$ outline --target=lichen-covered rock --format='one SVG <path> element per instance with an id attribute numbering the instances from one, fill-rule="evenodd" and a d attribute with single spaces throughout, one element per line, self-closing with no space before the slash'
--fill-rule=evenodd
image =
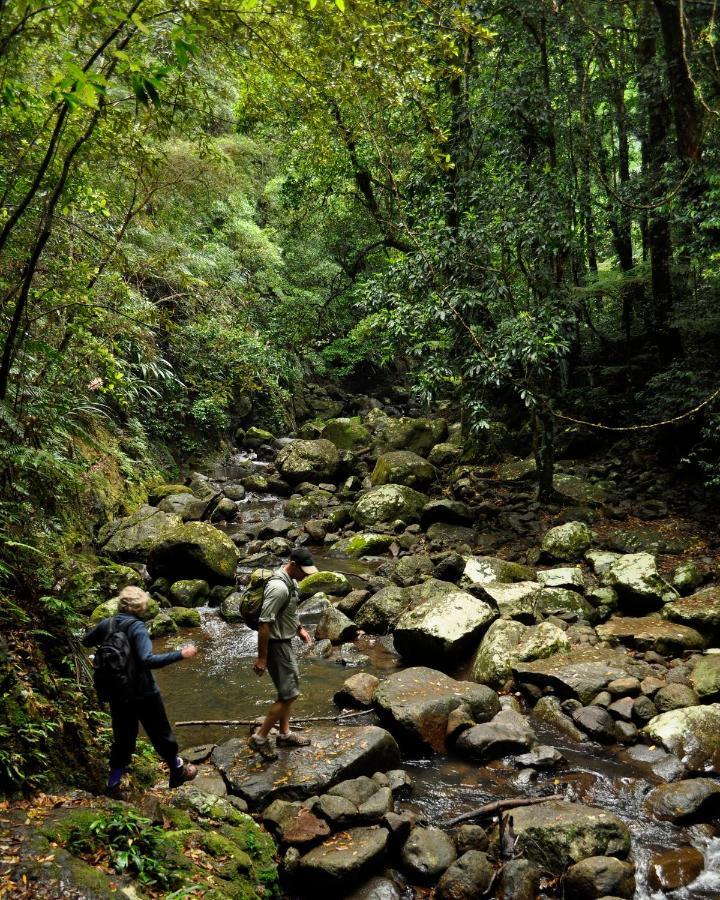
<path id="1" fill-rule="evenodd" d="M 183 523 L 179 516 L 163 512 L 154 507 L 144 505 L 129 516 L 110 522 L 99 531 L 98 542 L 103 548 L 103 552 L 114 560 L 147 561 L 150 554 L 160 542 L 178 526 Z"/>
<path id="2" fill-rule="evenodd" d="M 703 657 L 695 663 L 690 675 L 690 681 L 693 688 L 699 697 L 704 700 L 709 699 L 717 699 L 720 695 L 720 654 L 712 654 Z"/>
<path id="3" fill-rule="evenodd" d="M 375 693 L 374 702 L 382 718 L 391 730 L 399 736 L 403 742 L 413 747 L 427 747 L 444 752 L 448 718 L 451 712 L 462 704 L 466 704 L 476 722 L 488 721 L 501 710 L 497 694 L 487 686 L 468 682 L 457 681 L 438 671 L 424 667 L 414 667 L 394 674 L 382 681 Z"/>
<path id="4" fill-rule="evenodd" d="M 178 515 L 184 521 L 198 521 L 202 519 L 209 505 L 209 500 L 201 499 L 197 498 L 186 488 L 184 493 L 173 493 L 161 500 L 158 507 L 161 511 L 172 514 Z"/>
<path id="5" fill-rule="evenodd" d="M 382 554 L 387 551 L 395 539 L 393 535 L 369 532 L 357 534 L 349 538 L 343 538 L 333 544 L 330 551 L 335 555 L 345 555 L 355 558 Z"/>
<path id="6" fill-rule="evenodd" d="M 485 585 L 494 582 L 506 583 L 527 582 L 535 582 L 535 571 L 528 567 L 512 562 L 498 558 L 481 556 L 472 556 L 467 559 L 463 575 L 463 584 Z"/>
<path id="7" fill-rule="evenodd" d="M 513 664 L 519 661 L 528 661 L 570 651 L 570 643 L 564 631 L 551 623 L 545 622 L 533 627 L 529 627 L 519 622 L 506 619 L 497 619 L 490 627 L 484 636 L 473 663 L 472 674 L 473 679 L 480 683 L 488 684 L 494 687 L 500 687 L 511 677 Z"/>
<path id="8" fill-rule="evenodd" d="M 672 621 L 698 629 L 703 635 L 715 638 L 720 631 L 720 586 L 713 585 L 686 597 L 674 599 L 667 603 L 662 610 L 662 616 Z"/>
<path id="9" fill-rule="evenodd" d="M 709 817 L 720 811 L 720 781 L 708 778 L 694 778 L 657 786 L 650 791 L 645 800 L 646 807 L 650 813 L 658 819 L 671 821 L 676 823 L 691 818 L 695 818 L 702 814 Z"/>
<path id="10" fill-rule="evenodd" d="M 429 556 L 422 554 L 413 554 L 400 558 L 395 565 L 391 576 L 392 580 L 401 587 L 408 587 L 420 583 L 433 573 L 434 569 L 434 564 Z"/>
<path id="11" fill-rule="evenodd" d="M 371 481 L 373 486 L 388 484 L 398 484 L 422 490 L 428 486 L 435 480 L 436 474 L 433 466 L 425 459 L 417 454 L 407 450 L 399 450 L 383 454 L 378 457 L 375 467 L 371 475 Z"/>
<path id="12" fill-rule="evenodd" d="M 188 579 L 174 582 L 170 588 L 170 598 L 174 606 L 179 607 L 196 607 L 204 605 L 208 598 L 210 591 L 208 583 L 202 579 Z"/>
<path id="13" fill-rule="evenodd" d="M 148 632 L 151 638 L 155 639 L 161 637 L 178 634 L 178 626 L 170 615 L 164 611 L 160 611 L 148 624 Z"/>
<path id="14" fill-rule="evenodd" d="M 339 418 L 329 420 L 322 429 L 322 438 L 331 441 L 338 449 L 347 450 L 354 450 L 361 447 L 369 447 L 372 441 L 372 436 L 366 427 L 362 425 L 359 418 Z"/>
<path id="15" fill-rule="evenodd" d="M 287 500 L 284 506 L 284 513 L 291 518 L 303 520 L 317 516 L 321 513 L 330 505 L 335 502 L 333 494 L 327 491 L 319 489 L 303 496 L 294 496 Z"/>
<path id="16" fill-rule="evenodd" d="M 582 559 L 585 553 L 591 547 L 592 537 L 590 529 L 584 522 L 569 522 L 551 529 L 545 534 L 542 544 L 542 550 L 545 555 L 553 560 L 566 561 L 577 561 Z"/>
<path id="17" fill-rule="evenodd" d="M 314 483 L 330 482 L 337 473 L 340 466 L 340 457 L 337 447 L 329 440 L 323 438 L 316 440 L 295 440 L 285 446 L 277 455 L 276 464 L 282 477 L 292 484 L 296 484 L 306 481 Z"/>
<path id="18" fill-rule="evenodd" d="M 492 582 L 473 586 L 474 593 L 487 599 L 492 605 L 496 606 L 501 617 L 516 620 L 525 624 L 533 624 L 538 620 L 539 616 L 538 604 L 544 590 L 539 583 L 530 581 L 517 581 L 512 583 Z"/>
<path id="19" fill-rule="evenodd" d="M 585 593 L 585 582 L 582 569 L 575 567 L 564 567 L 545 570 L 537 572 L 537 581 L 544 586 L 550 588 L 562 588 L 577 591 L 581 593 Z"/>
<path id="20" fill-rule="evenodd" d="M 564 879 L 565 897 L 569 900 L 598 900 L 605 897 L 624 898 L 632 898 L 635 893 L 635 884 L 634 867 L 632 863 L 616 859 L 610 856 L 593 856 L 579 862 L 569 868 Z"/>
<path id="21" fill-rule="evenodd" d="M 445 832 L 435 827 L 416 827 L 404 845 L 401 852 L 401 861 L 403 868 L 412 879 L 425 883 L 436 880 L 456 860 L 456 849 L 453 841 Z"/>
<path id="22" fill-rule="evenodd" d="M 362 526 L 377 525 L 383 523 L 389 523 L 399 520 L 410 523 L 419 521 L 421 511 L 427 500 L 426 495 L 404 485 L 390 484 L 385 484 L 373 488 L 361 495 L 353 507 L 352 514 L 355 521 Z"/>
<path id="23" fill-rule="evenodd" d="M 672 584 L 681 596 L 687 596 L 697 589 L 703 583 L 703 575 L 697 564 L 691 560 L 685 560 L 678 565 L 673 571 L 671 581 Z"/>
<path id="24" fill-rule="evenodd" d="M 382 589 L 368 599 L 360 608 L 355 617 L 358 627 L 372 634 L 386 634 L 392 629 L 399 618 L 412 601 L 406 589 L 392 585 Z"/>
<path id="25" fill-rule="evenodd" d="M 631 609 L 659 608 L 664 604 L 677 598 L 677 593 L 673 587 L 666 582 L 658 572 L 655 557 L 647 553 L 636 553 L 621 556 L 612 564 L 604 576 L 608 584 L 616 590 L 620 598 L 621 603 Z"/>
<path id="26" fill-rule="evenodd" d="M 576 743 L 584 740 L 584 735 L 577 727 L 569 716 L 565 714 L 557 697 L 547 694 L 539 699 L 532 711 L 532 717 L 555 730 L 565 735 Z"/>
<path id="27" fill-rule="evenodd" d="M 306 598 L 311 596 L 316 593 L 323 593 L 335 596 L 342 596 L 349 593 L 352 587 L 348 579 L 344 574 L 338 572 L 320 571 L 316 573 L 308 576 L 299 582 L 299 590 L 301 598 Z"/>
<path id="28" fill-rule="evenodd" d="M 442 665 L 461 658 L 477 646 L 481 636 L 496 616 L 495 612 L 489 605 L 470 594 L 459 590 L 455 585 L 431 579 L 422 585 L 407 589 L 411 594 L 416 591 L 424 593 L 428 599 L 403 613 L 395 624 L 394 641 L 396 650 L 408 661 Z"/>
<path id="29" fill-rule="evenodd" d="M 90 616 L 90 620 L 91 624 L 96 624 L 106 618 L 114 616 L 118 614 L 119 598 L 115 597 L 97 606 L 92 612 Z M 155 598 L 150 597 L 145 614 L 141 617 L 147 622 L 156 617 L 160 612 L 159 604 Z"/>
<path id="30" fill-rule="evenodd" d="M 659 744 L 666 750 L 681 759 L 690 772 L 720 772 L 720 703 L 671 710 L 654 717 L 642 730 L 642 734 L 652 743 Z"/>
<path id="31" fill-rule="evenodd" d="M 383 453 L 395 450 L 407 450 L 425 456 L 435 445 L 443 440 L 447 433 L 447 423 L 441 419 L 398 417 L 399 418 L 379 417 L 375 424 L 375 445 L 378 452 Z"/>
<path id="32" fill-rule="evenodd" d="M 447 442 L 443 442 L 436 445 L 432 448 L 428 456 L 429 462 L 434 466 L 441 468 L 457 464 L 463 456 L 463 447 Z"/>
<path id="33" fill-rule="evenodd" d="M 631 844 L 630 832 L 624 822 L 612 813 L 598 808 L 562 801 L 550 801 L 535 806 L 521 807 L 512 810 L 513 825 L 517 840 L 517 849 L 531 861 L 559 875 L 569 866 L 590 857 L 601 856 L 612 856 L 624 859 L 629 855 Z"/>
<path id="34" fill-rule="evenodd" d="M 177 626 L 182 628 L 197 627 L 201 626 L 201 620 L 200 615 L 197 609 L 193 609 L 181 607 L 172 607 L 167 611 Z"/>
<path id="35" fill-rule="evenodd" d="M 239 561 L 239 551 L 227 535 L 207 522 L 188 522 L 177 526 L 163 533 L 161 539 L 157 540 L 149 554 L 148 565 L 152 573 L 159 575 L 170 575 L 182 578 L 206 578 L 212 581 L 230 582 L 234 580 L 236 567 Z"/>
<path id="36" fill-rule="evenodd" d="M 563 588 L 556 588 L 546 587 L 541 590 L 536 600 L 536 609 L 539 616 L 557 615 L 571 620 L 582 619 L 588 622 L 594 622 L 596 618 L 595 607 L 584 597 L 576 591 Z"/>
<path id="37" fill-rule="evenodd" d="M 352 640 L 356 637 L 358 629 L 356 624 L 343 613 L 334 607 L 330 606 L 322 612 L 316 628 L 315 636 L 317 640 L 329 639 L 333 644 L 338 644 Z"/>
<path id="38" fill-rule="evenodd" d="M 704 637 L 695 629 L 658 618 L 644 617 L 619 617 L 613 616 L 606 622 L 597 626 L 596 631 L 601 639 L 610 643 L 620 643 L 644 651 L 651 650 L 664 655 L 673 655 L 688 650 L 702 650 L 706 642 Z"/>

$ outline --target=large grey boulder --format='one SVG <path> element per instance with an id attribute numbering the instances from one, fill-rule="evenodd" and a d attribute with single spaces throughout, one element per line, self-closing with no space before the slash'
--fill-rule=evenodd
<path id="1" fill-rule="evenodd" d="M 533 806 L 515 808 L 512 812 L 514 829 L 517 841 L 517 850 L 531 861 L 556 874 L 561 874 L 567 867 L 590 857 L 601 856 L 612 856 L 623 859 L 628 856 L 631 846 L 630 832 L 624 822 L 614 814 L 605 810 L 581 804 L 562 801 L 550 801 Z"/>
<path id="2" fill-rule="evenodd" d="M 401 861 L 403 868 L 412 879 L 425 883 L 436 880 L 456 859 L 455 845 L 449 835 L 437 827 L 416 827 L 404 845 L 401 852 Z"/>
<path id="3" fill-rule="evenodd" d="M 720 811 L 720 780 L 700 777 L 657 786 L 650 791 L 645 800 L 646 809 L 656 818 L 677 823 L 689 819 L 694 819 L 700 816 L 710 817 Z"/>
<path id="4" fill-rule="evenodd" d="M 569 522 L 551 529 L 545 534 L 542 544 L 542 550 L 545 556 L 551 559 L 561 561 L 577 561 L 582 559 L 585 553 L 591 547 L 592 537 L 590 529 L 584 522 Z"/>
<path id="5" fill-rule="evenodd" d="M 465 704 L 476 722 L 488 721 L 501 710 L 497 694 L 487 686 L 453 679 L 439 671 L 425 667 L 413 667 L 394 674 L 385 679 L 375 691 L 374 701 L 382 720 L 404 743 L 416 748 L 431 748 L 441 752 L 445 750 L 448 717 L 452 711 Z"/>
<path id="6" fill-rule="evenodd" d="M 163 538 L 183 522 L 180 516 L 162 511 L 154 507 L 144 505 L 129 516 L 110 522 L 99 531 L 98 542 L 102 547 L 104 554 L 114 560 L 147 562 L 150 553 Z"/>
<path id="7" fill-rule="evenodd" d="M 380 866 L 385 856 L 389 837 L 387 829 L 377 826 L 353 828 L 343 832 L 342 839 L 331 838 L 311 850 L 300 858 L 294 875 L 304 889 L 315 894 L 319 891 L 331 891 L 355 886 L 361 880 Z"/>
<path id="8" fill-rule="evenodd" d="M 483 761 L 501 758 L 506 755 L 522 753 L 532 748 L 537 742 L 535 733 L 524 716 L 511 709 L 503 709 L 489 722 L 475 725 L 462 732 L 455 745 L 456 752 L 474 760 Z"/>
<path id="9" fill-rule="evenodd" d="M 340 466 L 340 455 L 336 446 L 329 440 L 321 438 L 317 440 L 295 440 L 285 446 L 277 455 L 276 464 L 283 478 L 292 484 L 308 481 L 314 483 L 330 482 L 337 473 Z"/>
<path id="10" fill-rule="evenodd" d="M 170 575 L 176 578 L 204 578 L 212 582 L 233 582 L 240 557 L 239 551 L 227 535 L 207 522 L 187 522 L 165 532 L 154 544 L 148 555 L 148 566 L 154 575 Z"/>
<path id="11" fill-rule="evenodd" d="M 342 612 L 334 607 L 330 606 L 323 611 L 318 622 L 315 634 L 316 640 L 329 639 L 334 645 L 353 640 L 357 636 L 358 626 Z"/>
<path id="12" fill-rule="evenodd" d="M 673 599 L 665 605 L 662 611 L 662 616 L 672 621 L 695 628 L 708 637 L 716 638 L 720 630 L 720 585 L 713 585 L 686 597 Z"/>
<path id="13" fill-rule="evenodd" d="M 407 590 L 391 584 L 370 597 L 360 608 L 355 617 L 356 624 L 363 630 L 373 634 L 386 634 L 392 629 L 411 601 Z"/>
<path id="14" fill-rule="evenodd" d="M 655 557 L 648 553 L 634 553 L 620 556 L 610 567 L 604 575 L 606 582 L 617 591 L 622 605 L 632 610 L 641 610 L 659 608 L 665 603 L 677 599 L 678 595 L 674 588 L 664 580 L 658 572 Z"/>
<path id="15" fill-rule="evenodd" d="M 470 594 L 460 590 L 453 584 L 430 579 L 418 588 L 431 596 L 423 602 L 402 614 L 395 624 L 394 639 L 395 648 L 405 660 L 412 662 L 426 662 L 432 665 L 444 665 L 451 661 L 460 659 L 477 647 L 482 635 L 497 614 L 489 605 Z M 408 588 L 412 593 L 416 588 Z"/>
<path id="16" fill-rule="evenodd" d="M 539 583 L 532 581 L 517 581 L 513 583 L 491 582 L 480 585 L 476 583 L 473 587 L 473 592 L 477 595 L 482 597 L 497 608 L 501 617 L 529 624 L 535 623 L 539 617 L 539 604 L 545 590 Z"/>
<path id="17" fill-rule="evenodd" d="M 499 619 L 492 623 L 482 640 L 473 663 L 472 676 L 475 681 L 499 688 L 511 677 L 513 665 L 519 661 L 529 661 L 547 657 L 560 653 L 570 652 L 570 643 L 565 632 L 557 626 L 549 622 L 530 627 L 516 621 L 505 619 Z"/>
<path id="18" fill-rule="evenodd" d="M 702 650 L 706 642 L 705 638 L 695 629 L 658 618 L 644 617 L 619 617 L 613 616 L 606 622 L 596 627 L 597 634 L 604 641 L 614 644 L 620 643 L 643 651 L 652 650 L 660 654 L 671 656 L 689 650 Z"/>
<path id="19" fill-rule="evenodd" d="M 372 436 L 368 429 L 361 423 L 359 418 L 339 418 L 329 420 L 322 429 L 322 438 L 331 441 L 338 449 L 347 450 L 353 450 L 363 447 L 369 447 L 372 441 Z"/>
<path id="20" fill-rule="evenodd" d="M 621 649 L 595 647 L 587 649 L 579 649 L 530 662 L 518 662 L 513 665 L 513 676 L 518 684 L 531 684 L 543 689 L 548 688 L 563 699 L 577 699 L 586 705 L 613 680 L 630 675 L 641 679 L 652 673 L 649 665 L 634 659 Z"/>
<path id="21" fill-rule="evenodd" d="M 427 496 L 409 487 L 395 484 L 385 484 L 373 488 L 361 495 L 357 502 L 353 505 L 352 514 L 355 522 L 362 526 L 370 526 L 402 520 L 407 523 L 411 523 L 419 521 L 421 510 L 427 502 Z"/>
<path id="22" fill-rule="evenodd" d="M 373 486 L 388 484 L 398 484 L 422 490 L 429 486 L 435 479 L 436 475 L 434 467 L 425 459 L 417 454 L 407 450 L 399 450 L 383 454 L 378 457 L 375 467 L 371 475 L 371 481 Z"/>
<path id="23" fill-rule="evenodd" d="M 375 446 L 378 453 L 384 453 L 394 450 L 407 450 L 421 455 L 426 456 L 434 445 L 442 441 L 447 433 L 447 423 L 441 419 L 398 417 L 400 418 L 378 417 L 375 426 Z"/>
<path id="24" fill-rule="evenodd" d="M 188 491 L 183 493 L 176 493 L 169 495 L 160 501 L 158 508 L 162 511 L 170 514 L 179 515 L 183 521 L 199 521 L 203 518 L 209 506 L 210 501 L 198 498 Z"/>
<path id="25" fill-rule="evenodd" d="M 655 716 L 642 730 L 642 734 L 652 743 L 659 744 L 666 750 L 681 759 L 690 772 L 720 772 L 720 703 L 716 703 L 673 710 Z"/>
<path id="26" fill-rule="evenodd" d="M 262 808 L 275 799 L 303 799 L 324 792 L 339 781 L 397 768 L 400 764 L 400 753 L 396 742 L 389 732 L 375 726 L 362 726 L 350 729 L 319 727 L 312 730 L 312 744 L 308 747 L 281 751 L 277 761 L 267 763 L 251 750 L 245 738 L 233 738 L 215 748 L 211 758 L 228 785 L 230 792 L 243 798 L 251 808 Z"/>

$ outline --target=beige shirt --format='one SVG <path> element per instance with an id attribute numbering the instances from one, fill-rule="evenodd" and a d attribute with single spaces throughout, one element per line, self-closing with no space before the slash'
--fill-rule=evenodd
<path id="1" fill-rule="evenodd" d="M 297 609 L 299 598 L 298 584 L 280 567 L 273 574 L 266 585 L 263 600 L 259 621 L 271 623 L 270 640 L 286 640 L 295 636 L 300 626 L 300 622 Z"/>

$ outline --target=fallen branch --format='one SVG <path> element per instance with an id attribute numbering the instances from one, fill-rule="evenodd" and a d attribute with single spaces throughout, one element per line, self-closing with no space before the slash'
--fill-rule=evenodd
<path id="1" fill-rule="evenodd" d="M 258 719 L 246 720 L 233 720 L 226 719 L 222 720 L 193 720 L 176 722 L 175 727 L 196 726 L 250 726 L 258 724 Z M 348 719 L 366 715 L 373 710 L 364 710 L 355 712 L 343 713 L 333 716 L 301 717 L 290 720 L 292 725 L 311 722 L 334 722 L 341 723 Z"/>
<path id="2" fill-rule="evenodd" d="M 448 828 L 458 824 L 484 815 L 489 815 L 504 810 L 524 806 L 528 806 L 556 800 L 563 800 L 565 796 L 558 794 L 536 798 L 514 798 L 495 801 L 456 817 L 444 823 L 443 827 Z"/>

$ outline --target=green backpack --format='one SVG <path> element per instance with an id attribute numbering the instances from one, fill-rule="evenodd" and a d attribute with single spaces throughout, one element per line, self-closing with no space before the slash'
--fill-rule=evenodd
<path id="1" fill-rule="evenodd" d="M 257 631 L 259 627 L 259 619 L 263 603 L 265 590 L 269 582 L 274 579 L 279 580 L 287 586 L 285 579 L 270 569 L 257 569 L 252 572 L 248 586 L 239 602 L 238 609 L 246 625 L 253 630 Z"/>

